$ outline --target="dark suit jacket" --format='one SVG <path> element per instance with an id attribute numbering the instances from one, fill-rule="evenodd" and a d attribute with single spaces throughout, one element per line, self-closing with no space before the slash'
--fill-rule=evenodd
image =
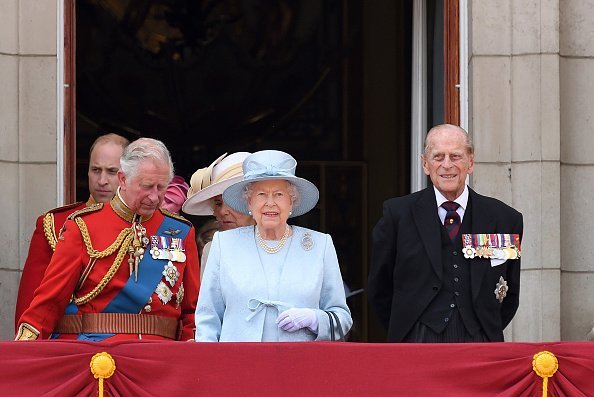
<path id="1" fill-rule="evenodd" d="M 441 227 L 433 185 L 426 189 L 406 196 L 387 200 L 384 204 L 382 217 L 373 230 L 373 247 L 371 268 L 368 283 L 369 302 L 388 331 L 387 339 L 391 342 L 401 342 L 442 287 Z M 470 280 L 473 306 L 482 328 L 490 341 L 503 341 L 503 330 L 512 319 L 519 305 L 520 273 L 520 259 L 509 260 L 498 266 L 492 267 L 489 259 L 475 258 L 470 261 Z M 522 214 L 496 199 L 480 195 L 469 188 L 469 205 L 472 216 L 471 233 L 512 233 L 523 235 L 523 221 Z M 507 281 L 509 289 L 503 302 L 499 304 L 494 292 L 501 275 Z"/>

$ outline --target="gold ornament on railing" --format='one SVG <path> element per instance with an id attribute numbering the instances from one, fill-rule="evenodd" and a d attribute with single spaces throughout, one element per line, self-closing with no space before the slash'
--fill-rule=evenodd
<path id="1" fill-rule="evenodd" d="M 548 378 L 553 376 L 556 372 L 558 368 L 558 361 L 555 355 L 548 351 L 543 351 L 534 355 L 532 364 L 534 372 L 543 379 L 542 394 L 543 397 L 547 397 Z"/>
<path id="2" fill-rule="evenodd" d="M 104 388 L 103 381 L 113 375 L 116 369 L 115 362 L 112 356 L 106 352 L 102 352 L 94 355 L 90 362 L 90 368 L 94 378 L 99 380 L 99 397 L 104 397 Z"/>

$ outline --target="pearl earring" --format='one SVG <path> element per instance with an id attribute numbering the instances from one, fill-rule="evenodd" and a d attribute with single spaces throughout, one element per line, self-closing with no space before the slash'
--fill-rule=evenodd
<path id="1" fill-rule="evenodd" d="M 292 211 L 289 211 L 289 216 L 293 215 L 292 214 Z"/>
<path id="2" fill-rule="evenodd" d="M 248 213 L 251 217 L 252 214 L 252 211 L 248 211 Z"/>

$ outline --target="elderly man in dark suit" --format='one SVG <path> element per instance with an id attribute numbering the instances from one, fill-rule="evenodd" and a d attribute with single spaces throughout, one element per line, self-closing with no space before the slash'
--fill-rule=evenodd
<path id="1" fill-rule="evenodd" d="M 373 251 L 368 290 L 370 303 L 388 331 L 387 339 L 391 342 L 426 342 L 432 343 L 504 341 L 503 330 L 511 321 L 519 305 L 520 273 L 520 241 L 523 230 L 523 219 L 520 213 L 498 200 L 478 194 L 466 186 L 466 176 L 472 173 L 474 164 L 474 150 L 468 134 L 460 127 L 445 124 L 434 127 L 428 132 L 422 161 L 424 171 L 431 179 L 433 186 L 406 196 L 387 200 L 384 204 L 382 217 L 373 230 Z"/>

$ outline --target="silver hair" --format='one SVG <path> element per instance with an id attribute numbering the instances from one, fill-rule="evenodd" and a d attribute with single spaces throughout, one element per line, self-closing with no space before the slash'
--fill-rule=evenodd
<path id="1" fill-rule="evenodd" d="M 431 146 L 429 144 L 429 139 L 432 134 L 444 130 L 449 129 L 457 131 L 463 134 L 465 141 L 466 150 L 468 154 L 474 154 L 474 148 L 472 140 L 469 134 L 462 128 L 458 126 L 450 124 L 442 124 L 433 127 L 429 130 L 425 139 L 424 155 L 427 156 L 431 150 Z"/>
<path id="2" fill-rule="evenodd" d="M 297 204 L 300 198 L 299 191 L 295 185 L 289 181 L 285 180 L 288 184 L 287 190 L 291 198 L 291 202 L 293 206 Z M 254 181 L 249 183 L 244 186 L 242 194 L 242 198 L 245 202 L 247 206 L 247 204 L 251 195 L 253 192 L 253 184 L 258 181 Z"/>
<path id="3" fill-rule="evenodd" d="M 173 179 L 174 173 L 173 163 L 168 149 L 161 141 L 150 138 L 139 138 L 128 145 L 125 149 L 120 161 L 121 170 L 126 176 L 128 178 L 133 179 L 137 174 L 140 163 L 147 160 L 154 160 L 166 162 L 169 167 L 169 179 L 168 183 Z"/>

